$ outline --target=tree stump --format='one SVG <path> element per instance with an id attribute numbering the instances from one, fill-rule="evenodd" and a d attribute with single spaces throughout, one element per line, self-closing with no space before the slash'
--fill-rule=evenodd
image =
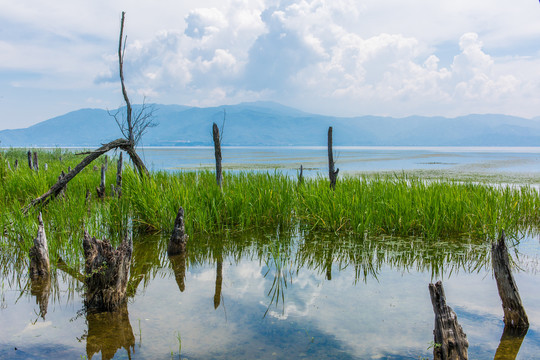
<path id="1" fill-rule="evenodd" d="M 37 173 L 39 170 L 39 166 L 38 155 L 37 151 L 34 151 L 33 154 L 33 168 Z"/>
<path id="2" fill-rule="evenodd" d="M 434 360 L 464 360 L 468 359 L 468 341 L 466 335 L 458 322 L 456 313 L 450 307 L 446 305 L 446 301 L 442 282 L 439 281 L 435 284 L 429 284 L 429 290 L 435 316 L 434 343 L 433 352 Z"/>
<path id="3" fill-rule="evenodd" d="M 517 286 L 514 280 L 509 263 L 509 257 L 505 241 L 504 229 L 498 241 L 492 244 L 492 264 L 499 294 L 502 301 L 502 305 L 504 313 L 504 319 L 505 327 L 520 329 L 528 329 L 529 325 L 528 319 L 521 301 Z"/>
<path id="4" fill-rule="evenodd" d="M 33 170 L 32 159 L 32 153 L 29 149 L 27 153 L 28 163 L 30 170 Z"/>
<path id="5" fill-rule="evenodd" d="M 337 177 L 337 176 L 339 172 L 339 168 L 336 170 L 334 170 L 335 166 L 333 158 L 333 141 L 332 137 L 333 129 L 332 127 L 329 127 L 328 132 L 328 153 L 329 169 L 329 173 L 330 187 L 334 190 L 336 185 Z"/>
<path id="6" fill-rule="evenodd" d="M 213 123 L 213 139 L 215 151 L 216 169 L 216 177 L 217 185 L 221 187 L 222 183 L 222 158 L 220 140 L 220 136 L 218 127 L 216 123 Z"/>
<path id="7" fill-rule="evenodd" d="M 49 277 L 50 271 L 50 265 L 48 251 L 47 241 L 43 222 L 41 213 L 39 213 L 38 220 L 39 221 L 38 230 L 36 237 L 34 240 L 34 246 L 30 248 L 29 254 L 30 258 L 30 275 L 31 279 L 37 279 L 45 277 Z"/>
<path id="8" fill-rule="evenodd" d="M 116 185 L 115 192 L 119 199 L 120 198 L 122 194 L 122 177 L 123 159 L 122 154 L 120 151 L 120 156 L 118 161 L 117 164 L 117 168 Z"/>
<path id="9" fill-rule="evenodd" d="M 85 259 L 86 289 L 86 294 L 85 305 L 88 310 L 97 312 L 104 311 L 112 311 L 118 308 L 125 300 L 132 253 L 132 241 L 128 234 L 116 250 L 112 246 L 108 240 L 100 240 L 90 236 L 85 230 L 83 241 L 83 246 Z"/>
<path id="10" fill-rule="evenodd" d="M 96 188 L 98 198 L 103 199 L 105 196 L 105 186 L 106 172 L 106 168 L 104 164 L 102 164 L 101 167 L 101 178 L 99 187 Z"/>
<path id="11" fill-rule="evenodd" d="M 188 240 L 188 236 L 185 232 L 184 215 L 184 210 L 181 206 L 178 211 L 177 216 L 175 220 L 173 231 L 169 241 L 168 248 L 168 252 L 167 250 L 169 256 L 177 255 L 183 253 L 186 249 L 186 245 Z"/>

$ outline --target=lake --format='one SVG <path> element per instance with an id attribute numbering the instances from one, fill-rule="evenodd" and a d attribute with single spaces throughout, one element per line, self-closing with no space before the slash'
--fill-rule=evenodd
<path id="1" fill-rule="evenodd" d="M 491 267 L 489 242 L 469 239 L 443 239 L 431 241 L 415 238 L 344 236 L 296 230 L 286 233 L 276 230 L 258 233 L 192 236 L 187 255 L 168 258 L 166 254 L 168 234 L 135 237 L 127 304 L 116 313 L 86 314 L 83 308 L 84 289 L 80 279 L 83 270 L 54 264 L 51 289 L 34 287 L 28 276 L 27 254 L 18 251 L 0 254 L 1 278 L 0 311 L 0 359 L 7 359 L 125 359 L 420 359 L 432 357 L 434 315 L 428 291 L 428 283 L 442 279 L 448 303 L 455 311 L 469 342 L 469 359 L 482 359 L 505 358 L 534 359 L 540 351 L 540 235 L 527 233 L 511 241 L 510 252 L 515 265 L 514 274 L 530 323 L 526 338 L 512 342 L 505 349 L 499 344 L 504 326 L 502 309 Z M 361 171 L 438 171 L 459 174 L 502 175 L 538 186 L 540 148 L 356 148 L 336 148 L 337 165 L 343 173 L 351 175 Z M 225 169 L 268 171 L 278 170 L 294 176 L 300 164 L 307 168 L 311 176 L 326 176 L 326 148 L 267 148 L 223 148 Z M 145 148 L 142 154 L 152 169 L 170 171 L 213 168 L 213 148 Z"/>

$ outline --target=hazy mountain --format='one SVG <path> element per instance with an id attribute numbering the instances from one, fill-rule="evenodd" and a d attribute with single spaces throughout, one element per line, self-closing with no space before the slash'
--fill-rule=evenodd
<path id="1" fill-rule="evenodd" d="M 312 114 L 271 102 L 255 102 L 229 106 L 202 108 L 173 105 L 155 105 L 155 120 L 159 125 L 149 129 L 141 141 L 145 146 L 212 145 L 211 126 L 214 121 L 223 129 L 223 145 L 326 145 L 326 134 L 328 126 L 334 126 L 334 145 L 467 146 L 540 146 L 540 119 L 530 119 L 501 115 L 471 115 L 454 118 L 413 116 L 405 118 L 367 116 L 348 118 L 324 116 Z M 0 131 L 0 146 L 93 146 L 108 142 L 121 136 L 115 121 L 106 110 L 99 109 L 83 109 L 50 119 L 24 129 Z"/>

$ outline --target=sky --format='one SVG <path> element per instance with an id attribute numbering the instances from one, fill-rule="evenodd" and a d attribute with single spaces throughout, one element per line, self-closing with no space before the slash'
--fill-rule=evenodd
<path id="1" fill-rule="evenodd" d="M 381 115 L 399 117 L 414 115 L 454 117 L 474 113 L 497 113 L 531 118 L 540 116 L 540 3 L 535 0 L 408 0 L 146 0 L 58 0 L 52 1 L 22 0 L 0 0 L 0 129 L 21 128 L 81 108 L 115 109 L 123 104 L 119 81 L 117 52 L 121 13 L 126 10 L 125 33 L 127 37 L 124 65 L 126 84 L 132 102 L 212 106 L 252 101 L 274 101 L 312 113 L 339 116 Z"/>

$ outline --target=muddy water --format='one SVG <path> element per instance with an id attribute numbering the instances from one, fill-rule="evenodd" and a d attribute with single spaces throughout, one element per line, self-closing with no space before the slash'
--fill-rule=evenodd
<path id="1" fill-rule="evenodd" d="M 53 279 L 49 287 L 33 284 L 28 280 L 27 263 L 8 261 L 3 256 L 0 304 L 0 359 L 79 359 L 83 358 L 184 359 L 415 359 L 432 357 L 433 326 L 434 318 L 428 290 L 428 282 L 443 280 L 448 303 L 456 312 L 470 343 L 469 352 L 470 359 L 494 359 L 503 330 L 502 309 L 490 267 L 489 246 L 472 240 L 448 241 L 429 243 L 416 239 L 336 237 L 318 234 L 270 234 L 217 238 L 202 237 L 191 239 L 188 255 L 168 258 L 165 251 L 167 239 L 158 237 L 135 238 L 127 304 L 115 313 L 86 315 L 83 308 L 82 267 L 72 264 L 53 268 Z M 510 341 L 506 352 L 519 352 L 518 359 L 535 358 L 540 351 L 540 292 L 537 285 L 540 278 L 540 249 L 538 236 L 528 236 L 511 247 L 511 255 L 519 268 L 514 273 L 531 326 L 524 340 Z"/>

